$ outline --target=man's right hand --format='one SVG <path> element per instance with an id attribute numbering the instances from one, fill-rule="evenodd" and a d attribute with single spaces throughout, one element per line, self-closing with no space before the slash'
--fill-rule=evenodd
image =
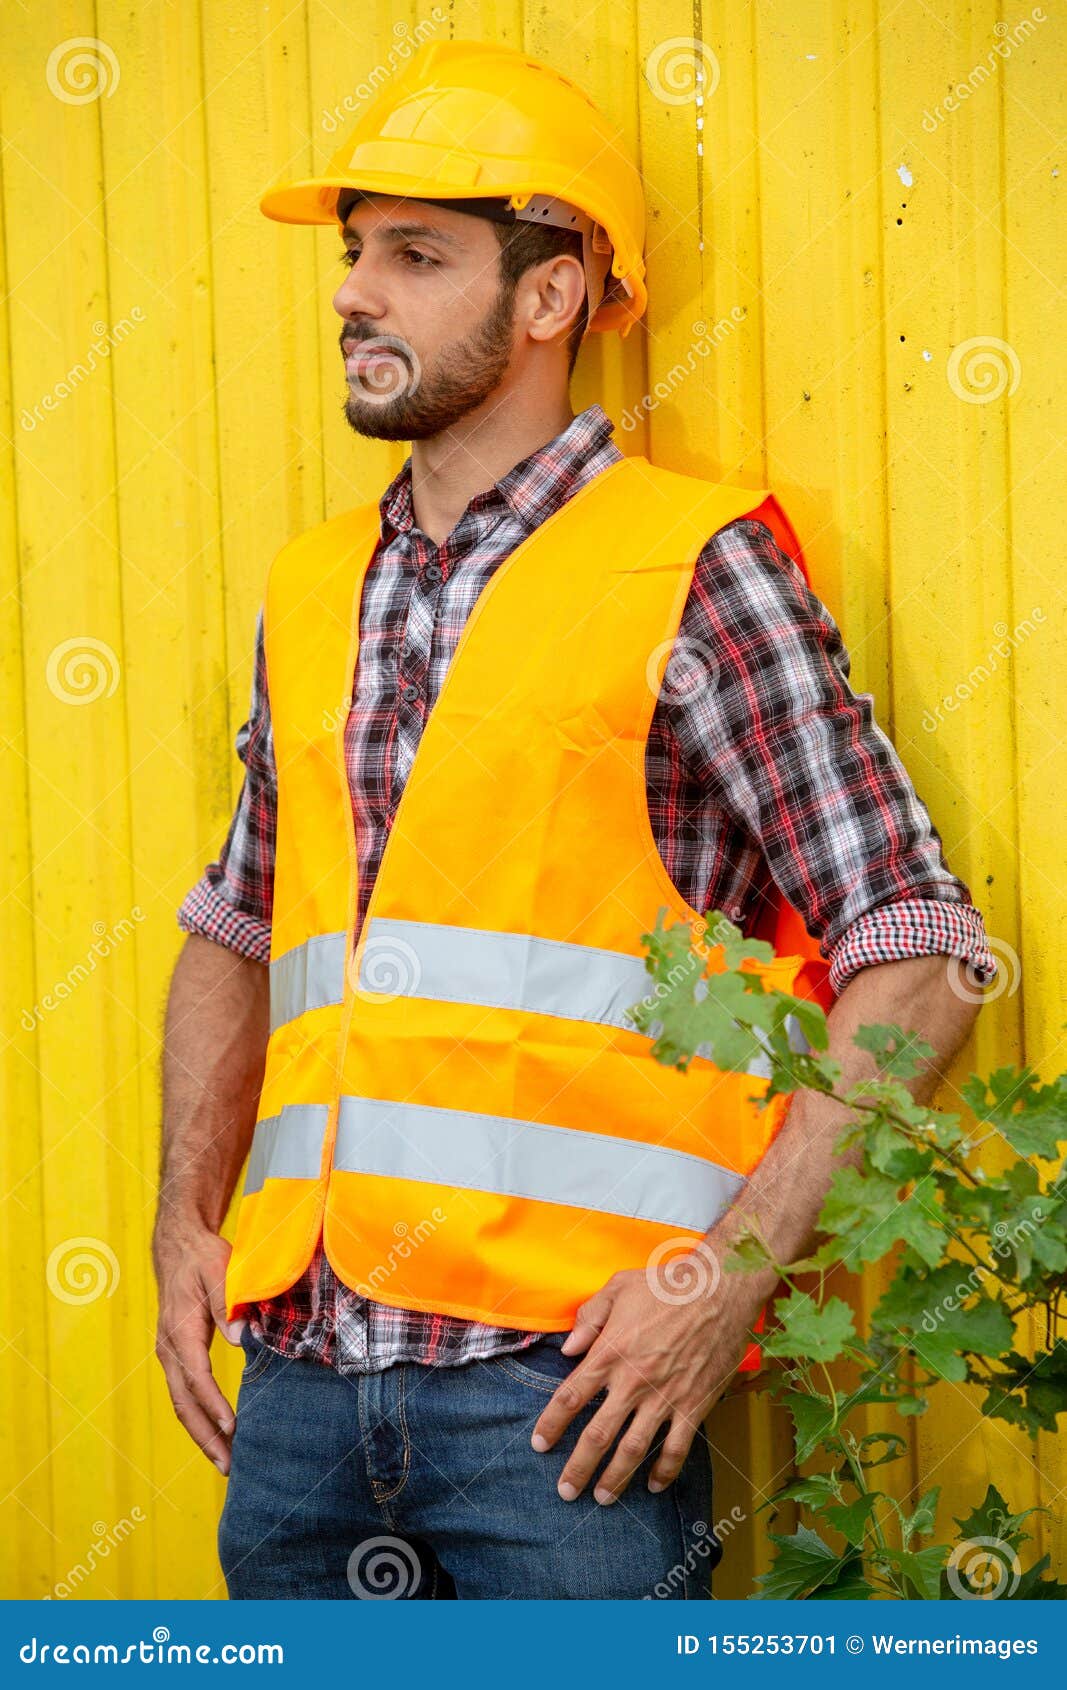
<path id="1" fill-rule="evenodd" d="M 245 1320 L 227 1321 L 225 1306 L 225 1274 L 232 1246 L 223 1238 L 207 1229 L 169 1223 L 157 1229 L 151 1246 L 159 1290 L 159 1314 L 155 1352 L 162 1365 L 176 1415 L 194 1441 L 223 1474 L 229 1474 L 231 1441 L 235 1422 L 234 1411 L 214 1380 L 210 1360 L 210 1344 L 216 1325 L 230 1343 L 239 1344 Z"/>

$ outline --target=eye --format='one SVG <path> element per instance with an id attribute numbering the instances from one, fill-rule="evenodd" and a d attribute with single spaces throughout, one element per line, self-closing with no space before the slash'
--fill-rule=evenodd
<path id="1" fill-rule="evenodd" d="M 399 255 L 402 261 L 412 269 L 434 268 L 438 267 L 439 261 L 411 247 L 403 248 Z M 338 261 L 347 269 L 351 269 L 359 256 L 359 248 L 343 248 Z"/>

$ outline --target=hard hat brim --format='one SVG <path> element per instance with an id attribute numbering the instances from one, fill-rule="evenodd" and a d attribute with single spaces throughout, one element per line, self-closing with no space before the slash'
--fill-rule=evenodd
<path id="1" fill-rule="evenodd" d="M 273 188 L 264 193 L 259 202 L 260 210 L 272 220 L 301 225 L 329 224 L 337 221 L 334 209 L 339 191 L 344 187 L 356 187 L 354 183 L 345 183 L 339 178 L 319 178 L 299 180 Z"/>

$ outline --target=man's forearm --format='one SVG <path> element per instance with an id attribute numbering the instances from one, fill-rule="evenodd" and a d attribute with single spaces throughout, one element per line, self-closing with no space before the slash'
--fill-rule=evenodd
<path id="1" fill-rule="evenodd" d="M 269 968 L 197 935 L 190 935 L 176 965 L 168 999 L 163 1050 L 163 1121 L 158 1228 L 174 1221 L 219 1232 L 241 1167 L 248 1152 L 257 1111 L 269 1031 Z"/>
<path id="2" fill-rule="evenodd" d="M 860 1161 L 861 1147 L 835 1153 L 835 1141 L 857 1113 L 817 1092 L 796 1092 L 782 1127 L 733 1205 L 705 1236 L 720 1258 L 747 1224 L 757 1232 L 780 1264 L 806 1255 L 814 1240 L 817 1218 L 836 1167 Z M 842 1091 L 877 1074 L 874 1056 L 853 1044 L 853 1035 L 864 1024 L 897 1024 L 906 1031 L 914 1030 L 932 1046 L 936 1055 L 905 1085 L 917 1103 L 928 1102 L 969 1033 L 979 1007 L 949 985 L 949 970 L 959 971 L 959 963 L 940 955 L 874 965 L 858 972 L 827 1014 L 828 1055 L 841 1063 L 842 1075 L 836 1089 Z M 743 1276 L 753 1297 L 761 1301 L 774 1290 L 778 1277 L 771 1269 Z"/>
<path id="3" fill-rule="evenodd" d="M 222 1223 L 253 1134 L 269 1029 L 269 968 L 194 934 L 189 936 L 174 971 L 167 1004 L 163 1057 L 163 1122 L 159 1205 L 152 1241 L 152 1257 L 159 1288 L 159 1315 L 156 1346 L 176 1414 L 195 1442 L 224 1474 L 229 1472 L 234 1409 L 215 1381 L 210 1362 L 210 1345 L 216 1328 L 233 1344 L 239 1343 L 244 1320 L 226 1318 L 225 1284 L 230 1245 L 221 1235 Z"/>

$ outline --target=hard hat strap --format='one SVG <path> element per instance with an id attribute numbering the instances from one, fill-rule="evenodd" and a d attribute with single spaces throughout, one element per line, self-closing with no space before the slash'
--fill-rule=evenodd
<path id="1" fill-rule="evenodd" d="M 593 218 L 565 200 L 545 194 L 534 194 L 525 199 L 525 203 L 514 212 L 516 220 L 549 225 L 581 233 L 583 245 L 583 264 L 586 276 L 588 301 L 587 323 L 591 323 L 593 316 L 603 297 L 613 249 L 605 231 Z"/>

